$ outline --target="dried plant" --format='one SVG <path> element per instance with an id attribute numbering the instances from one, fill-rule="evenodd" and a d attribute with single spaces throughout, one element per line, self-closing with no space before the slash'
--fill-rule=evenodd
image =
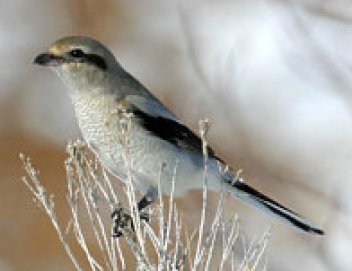
<path id="1" fill-rule="evenodd" d="M 167 201 L 163 198 L 160 184 L 162 176 L 163 165 L 161 165 L 159 183 L 159 200 L 148 212 L 149 222 L 142 218 L 147 216 L 138 210 L 133 180 L 128 155 L 128 120 L 121 130 L 121 141 L 126 147 L 123 155 L 128 176 L 124 183 L 122 191 L 117 191 L 113 187 L 113 179 L 97 161 L 88 157 L 85 144 L 78 140 L 69 143 L 67 147 L 68 157 L 65 163 L 67 178 L 67 201 L 70 211 L 70 218 L 68 222 L 60 222 L 56 213 L 53 195 L 48 195 L 40 180 L 38 171 L 32 166 L 30 158 L 21 153 L 20 157 L 27 175 L 22 180 L 49 218 L 56 231 L 65 250 L 76 270 L 85 270 L 83 261 L 87 261 L 91 270 L 130 270 L 131 268 L 125 258 L 126 253 L 134 254 L 136 270 L 257 270 L 266 268 L 266 263 L 262 260 L 270 235 L 270 229 L 258 241 L 254 241 L 247 247 L 237 216 L 228 219 L 224 209 L 226 194 L 220 194 L 215 214 L 213 218 L 207 218 L 208 193 L 207 188 L 207 148 L 206 135 L 208 128 L 208 122 L 203 120 L 200 124 L 200 130 L 203 143 L 204 165 L 203 181 L 204 185 L 202 201 L 201 219 L 197 228 L 190 232 L 182 222 L 181 215 L 174 200 L 173 189 Z M 126 220 L 125 227 L 121 227 L 122 237 L 113 237 L 113 220 L 108 217 L 116 209 Z M 72 247 L 76 242 L 84 253 L 86 259 L 79 258 Z M 172 187 L 177 183 L 177 164 L 174 169 Z M 127 197 L 127 207 L 122 206 L 121 200 L 123 196 Z M 91 249 L 94 245 L 99 247 L 99 253 L 95 252 Z M 206 219 L 210 229 L 206 230 Z M 242 253 L 238 248 L 242 247 Z M 93 232 L 94 241 L 91 237 Z"/>

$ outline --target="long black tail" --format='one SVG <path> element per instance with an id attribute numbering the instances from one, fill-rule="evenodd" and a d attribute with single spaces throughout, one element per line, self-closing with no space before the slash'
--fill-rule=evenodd
<path id="1" fill-rule="evenodd" d="M 229 183 L 234 189 L 230 193 L 247 203 L 262 210 L 274 215 L 280 219 L 304 231 L 315 234 L 323 235 L 324 231 L 317 227 L 312 223 L 307 220 L 296 213 L 283 206 L 277 202 L 269 198 L 263 194 L 256 190 L 251 187 L 240 180 L 237 180 Z"/>

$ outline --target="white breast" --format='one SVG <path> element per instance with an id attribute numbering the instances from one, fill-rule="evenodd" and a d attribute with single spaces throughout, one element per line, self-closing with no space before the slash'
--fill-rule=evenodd
<path id="1" fill-rule="evenodd" d="M 131 167 L 133 175 L 133 179 L 136 183 L 139 189 L 145 192 L 149 186 L 157 187 L 162 165 L 165 163 L 166 167 L 162 174 L 162 178 L 163 192 L 169 193 L 171 188 L 171 182 L 175 165 L 178 164 L 177 176 L 176 194 L 180 194 L 190 189 L 201 187 L 202 179 L 202 171 L 201 160 L 198 162 L 193 159 L 192 155 L 183 151 L 164 140 L 161 140 L 152 135 L 132 120 L 127 133 L 127 149 L 122 143 L 126 141 L 122 136 L 121 119 L 115 99 L 112 97 L 89 95 L 85 96 L 81 95 L 77 95 L 72 97 L 80 129 L 84 138 L 88 144 L 98 156 L 104 166 L 113 172 L 122 179 L 126 178 L 127 171 L 124 156 L 125 153 Z"/>

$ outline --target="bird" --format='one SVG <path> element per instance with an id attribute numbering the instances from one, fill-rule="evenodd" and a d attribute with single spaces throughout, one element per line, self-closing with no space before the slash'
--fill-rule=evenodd
<path id="1" fill-rule="evenodd" d="M 140 211 L 155 201 L 158 196 L 158 186 L 160 181 L 162 194 L 171 194 L 175 167 L 177 166 L 176 178 L 173 192 L 175 196 L 181 196 L 190 190 L 203 188 L 204 158 L 204 147 L 202 139 L 191 130 L 141 83 L 123 68 L 110 50 L 101 43 L 93 38 L 82 36 L 68 36 L 59 39 L 50 45 L 46 52 L 40 54 L 35 57 L 34 63 L 43 66 L 50 67 L 61 79 L 67 86 L 81 133 L 86 143 L 107 170 L 122 180 L 126 180 L 128 173 L 124 158 L 127 148 L 129 159 L 129 168 L 135 186 L 139 189 L 143 196 L 137 204 Z M 207 189 L 216 192 L 225 191 L 232 196 L 305 232 L 320 235 L 325 232 L 307 219 L 277 202 L 250 186 L 221 159 L 210 146 L 207 146 Z M 127 129 L 128 141 L 124 140 Z M 160 173 L 163 167 L 161 178 Z"/>

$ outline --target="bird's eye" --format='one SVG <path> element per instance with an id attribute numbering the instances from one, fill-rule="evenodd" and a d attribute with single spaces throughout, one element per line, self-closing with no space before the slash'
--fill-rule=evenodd
<path id="1" fill-rule="evenodd" d="M 80 49 L 74 49 L 69 52 L 70 56 L 74 57 L 75 58 L 80 58 L 84 56 L 84 52 Z"/>

